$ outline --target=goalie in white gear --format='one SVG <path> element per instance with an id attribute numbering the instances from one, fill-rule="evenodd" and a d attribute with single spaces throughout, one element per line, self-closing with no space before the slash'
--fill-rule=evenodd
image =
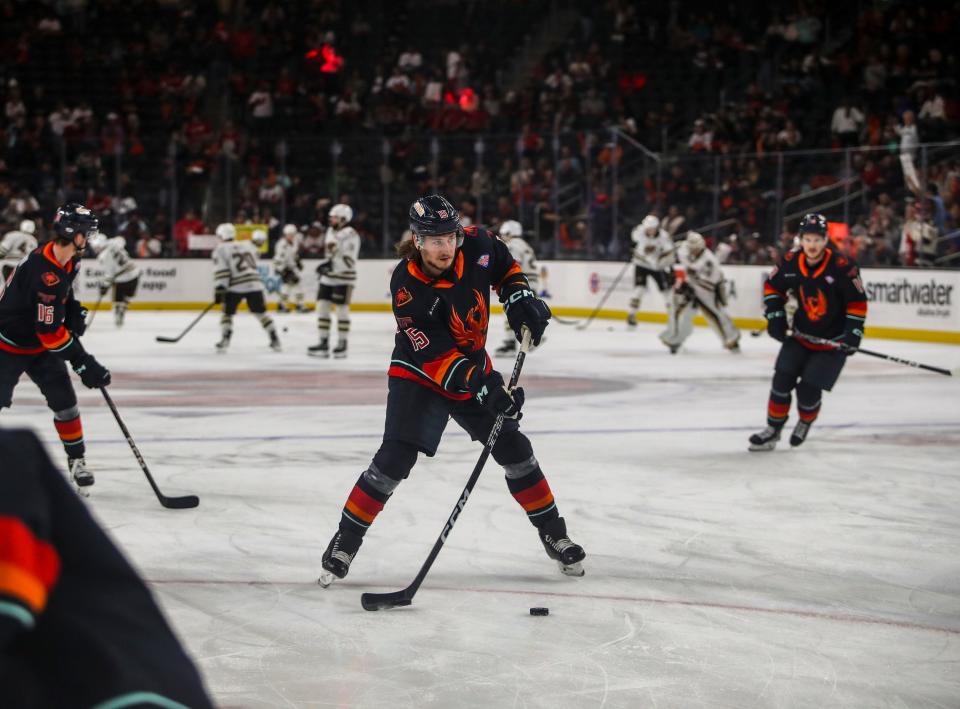
<path id="1" fill-rule="evenodd" d="M 672 280 L 670 270 L 674 260 L 674 244 L 668 233 L 661 228 L 659 218 L 650 213 L 631 231 L 631 241 L 633 245 L 632 262 L 634 266 L 634 288 L 629 304 L 627 322 L 632 328 L 637 325 L 636 316 L 646 291 L 648 281 L 651 279 L 663 295 L 668 311 L 672 305 L 669 289 Z"/>
<path id="2" fill-rule="evenodd" d="M 113 287 L 114 319 L 116 327 L 122 327 L 129 304 L 136 295 L 141 271 L 126 249 L 126 240 L 121 236 L 110 238 L 100 232 L 89 236 L 88 247 L 97 258 L 98 266 L 102 269 L 103 273 L 99 286 L 101 300 Z"/>
<path id="3" fill-rule="evenodd" d="M 5 282 L 9 276 L 15 269 L 17 264 L 31 252 L 37 248 L 38 244 L 35 234 L 36 226 L 34 221 L 26 219 L 21 221 L 19 229 L 7 232 L 0 241 L 0 280 Z"/>
<path id="4" fill-rule="evenodd" d="M 534 250 L 522 237 L 523 229 L 520 223 L 514 220 L 507 220 L 502 223 L 499 230 L 499 237 L 506 244 L 511 255 L 518 264 L 531 287 L 535 294 L 539 288 L 539 269 Z M 506 324 L 506 336 L 502 345 L 496 350 L 496 354 L 509 354 L 515 352 L 517 348 L 517 339 L 508 321 Z"/>
<path id="5" fill-rule="evenodd" d="M 353 209 L 345 204 L 336 204 L 329 210 L 329 224 L 324 241 L 325 257 L 318 266 L 319 284 L 317 302 L 319 341 L 317 345 L 308 348 L 308 355 L 320 357 L 329 357 L 329 337 L 331 322 L 330 318 L 332 306 L 336 305 L 338 340 L 333 355 L 338 358 L 346 357 L 350 325 L 349 306 L 353 288 L 356 282 L 356 264 L 360 249 L 360 236 L 349 224 L 353 217 Z"/>
<path id="6" fill-rule="evenodd" d="M 259 252 L 258 247 L 266 242 L 266 234 L 261 230 L 254 230 L 250 241 L 235 241 L 236 230 L 233 224 L 223 223 L 216 228 L 216 235 L 222 240 L 213 252 L 214 272 L 215 302 L 224 304 L 221 322 L 222 337 L 215 347 L 221 354 L 227 350 L 232 334 L 233 317 L 240 303 L 245 300 L 251 312 L 256 315 L 269 336 L 271 349 L 278 351 L 282 348 L 273 321 L 266 312 L 265 292 L 258 268 Z"/>
<path id="7" fill-rule="evenodd" d="M 288 312 L 290 299 L 294 300 L 297 312 L 306 312 L 302 279 L 303 268 L 300 253 L 303 237 L 294 224 L 288 224 L 284 227 L 282 238 L 276 243 L 273 264 L 276 271 L 281 279 L 280 300 L 277 308 L 278 312 Z"/>
<path id="8" fill-rule="evenodd" d="M 724 347 L 731 351 L 739 351 L 740 333 L 725 310 L 726 300 L 723 274 L 715 255 L 707 248 L 704 238 L 698 232 L 689 232 L 685 240 L 677 244 L 676 280 L 671 295 L 673 305 L 668 311 L 668 326 L 660 335 L 661 340 L 674 354 L 692 332 L 695 313 L 698 307 L 710 326 L 722 340 Z"/>

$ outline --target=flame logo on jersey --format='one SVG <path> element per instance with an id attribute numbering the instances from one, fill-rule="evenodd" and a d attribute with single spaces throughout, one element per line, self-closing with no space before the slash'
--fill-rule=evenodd
<path id="1" fill-rule="evenodd" d="M 488 311 L 484 298 L 478 290 L 474 289 L 475 305 L 468 310 L 464 322 L 459 316 L 455 308 L 451 308 L 450 325 L 450 332 L 461 351 L 474 352 L 484 348 L 488 326 Z"/>
<path id="2" fill-rule="evenodd" d="M 827 299 L 824 293 L 818 288 L 815 295 L 807 297 L 801 285 L 800 290 L 800 299 L 807 317 L 809 321 L 815 322 L 821 319 L 827 312 Z"/>
<path id="3" fill-rule="evenodd" d="M 42 274 L 41 279 L 46 286 L 51 287 L 56 285 L 60 283 L 60 279 L 55 273 L 51 272 L 46 272 Z"/>
<path id="4" fill-rule="evenodd" d="M 413 300 L 413 297 L 409 290 L 405 287 L 401 287 L 396 293 L 395 298 L 396 307 L 401 307 L 407 304 Z"/>

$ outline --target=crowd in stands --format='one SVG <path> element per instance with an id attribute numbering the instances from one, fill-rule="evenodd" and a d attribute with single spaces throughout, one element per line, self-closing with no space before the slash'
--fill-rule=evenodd
<path id="1" fill-rule="evenodd" d="M 285 222 L 321 233 L 331 203 L 350 203 L 368 256 L 380 255 L 403 232 L 406 207 L 417 194 L 441 190 L 461 208 L 467 220 L 491 224 L 518 217 L 546 255 L 626 257 L 629 230 L 650 211 L 677 223 L 677 232 L 723 223 L 705 232 L 734 262 L 769 263 L 792 238 L 793 220 L 779 208 L 785 197 L 846 182 L 847 203 L 827 210 L 832 220 L 849 217 L 849 245 L 866 264 L 929 265 L 925 250 L 900 245 L 916 221 L 937 229 L 937 257 L 960 251 L 960 241 L 948 238 L 960 225 L 959 147 L 917 148 L 953 139 L 958 123 L 957 57 L 952 39 L 960 26 L 960 8 L 900 2 L 866 5 L 797 0 L 776 6 L 752 0 L 725 6 L 695 1 L 646 7 L 628 0 L 494 0 L 479 2 L 361 0 L 289 3 L 278 0 L 208 3 L 167 0 L 0 1 L 0 231 L 28 216 L 43 224 L 63 200 L 83 201 L 101 214 L 105 232 L 124 235 L 131 253 L 140 257 L 187 255 L 189 236 L 224 220 L 267 224 L 274 240 Z"/>

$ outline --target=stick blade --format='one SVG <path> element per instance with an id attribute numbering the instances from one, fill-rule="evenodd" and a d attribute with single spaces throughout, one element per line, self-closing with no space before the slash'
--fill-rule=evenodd
<path id="1" fill-rule="evenodd" d="M 167 337 L 163 336 L 156 336 L 155 341 L 165 343 L 173 343 L 178 341 L 178 338 Z"/>
<path id="2" fill-rule="evenodd" d="M 412 598 L 408 597 L 406 590 L 387 593 L 363 593 L 361 596 L 361 603 L 363 608 L 368 611 L 376 611 L 393 607 L 408 606 L 412 604 Z"/>
<path id="3" fill-rule="evenodd" d="M 176 509 L 188 509 L 197 507 L 199 504 L 199 498 L 194 495 L 186 495 L 188 496 L 174 497 L 164 496 L 160 498 L 160 502 L 165 508 Z"/>

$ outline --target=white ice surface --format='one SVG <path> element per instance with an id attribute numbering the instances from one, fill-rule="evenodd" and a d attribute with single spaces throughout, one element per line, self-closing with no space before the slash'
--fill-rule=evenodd
<path id="1" fill-rule="evenodd" d="M 960 707 L 960 382 L 861 356 L 853 357 L 803 448 L 748 454 L 745 438 L 762 427 L 776 343 L 744 334 L 740 356 L 723 352 L 712 333 L 700 328 L 676 357 L 658 344 L 655 325 L 628 332 L 621 323 L 594 322 L 586 332 L 555 323 L 546 346 L 527 358 L 523 430 L 529 435 L 574 539 L 587 549 L 585 578 L 561 577 L 504 484 L 502 471 L 491 461 L 412 607 L 369 613 L 360 609 L 360 592 L 398 590 L 411 581 L 441 529 L 481 450 L 451 422 L 437 457 L 421 460 L 372 527 L 347 579 L 325 590 L 315 584 L 323 548 L 335 529 L 346 494 L 379 445 L 393 326 L 388 314 L 355 314 L 350 359 L 319 361 L 303 355 L 316 336 L 312 316 L 278 316 L 286 351 L 272 354 L 255 319 L 241 312 L 229 355 L 214 355 L 218 317 L 209 314 L 180 344 L 156 344 L 154 334 L 176 334 L 195 314 L 133 312 L 120 332 L 102 312 L 84 342 L 114 373 L 112 392 L 160 487 L 168 494 L 198 493 L 201 503 L 195 510 L 171 511 L 160 508 L 110 414 L 95 392 L 80 393 L 90 463 L 98 476 L 90 506 L 144 574 L 223 707 Z M 2 424 L 34 426 L 62 459 L 50 418 L 33 384 L 24 378 Z M 958 347 L 874 340 L 864 346 L 943 366 L 960 365 Z M 502 322 L 494 319 L 489 342 L 499 344 Z M 549 606 L 549 617 L 530 617 L 530 606 Z"/>

